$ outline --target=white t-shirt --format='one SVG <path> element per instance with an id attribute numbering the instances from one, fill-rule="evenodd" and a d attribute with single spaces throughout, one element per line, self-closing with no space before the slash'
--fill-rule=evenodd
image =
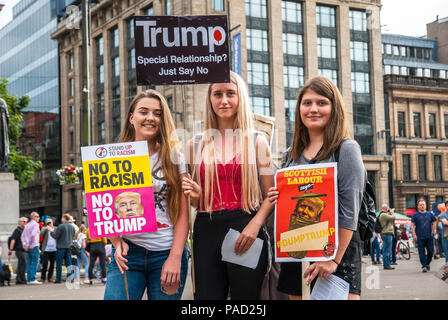
<path id="1" fill-rule="evenodd" d="M 86 238 L 86 234 L 80 233 L 79 232 L 77 239 L 78 247 L 81 248 L 82 248 L 83 239 L 84 241 Z"/>
<path id="2" fill-rule="evenodd" d="M 174 234 L 174 227 L 169 217 L 169 210 L 167 202 L 167 185 L 160 162 L 156 164 L 160 153 L 156 153 L 149 157 L 152 171 L 152 179 L 155 207 L 158 230 L 155 232 L 151 232 L 135 234 L 123 235 L 125 239 L 129 240 L 133 243 L 151 251 L 159 251 L 170 250 L 172 245 Z M 181 175 L 186 173 L 184 156 L 180 152 L 178 162 L 179 172 Z"/>

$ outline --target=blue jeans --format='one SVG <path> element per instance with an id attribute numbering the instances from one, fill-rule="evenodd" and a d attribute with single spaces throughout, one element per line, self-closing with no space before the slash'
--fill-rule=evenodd
<path id="1" fill-rule="evenodd" d="M 27 280 L 28 282 L 32 282 L 36 280 L 36 274 L 38 266 L 40 254 L 38 245 L 35 247 L 26 251 L 27 263 L 26 269 L 27 273 Z"/>
<path id="2" fill-rule="evenodd" d="M 69 278 L 71 274 L 72 275 L 73 271 L 71 255 L 70 249 L 66 248 L 68 249 L 57 249 L 56 254 L 56 283 L 58 283 L 62 282 L 62 263 L 64 259 L 65 259 L 67 270 L 67 278 Z"/>
<path id="3" fill-rule="evenodd" d="M 397 240 L 393 238 L 392 242 L 391 251 L 391 259 L 392 263 L 396 263 L 397 257 Z"/>
<path id="4" fill-rule="evenodd" d="M 432 259 L 434 252 L 434 241 L 432 237 L 431 238 L 427 238 L 423 239 L 419 238 L 418 239 L 417 243 L 419 256 L 422 267 L 428 267 Z M 425 256 L 425 249 L 426 248 L 427 253 Z"/>
<path id="5" fill-rule="evenodd" d="M 380 256 L 381 252 L 380 245 L 379 241 L 377 237 L 375 237 L 372 243 L 371 254 L 372 263 L 374 260 L 375 262 L 375 254 L 376 256 L 376 261 L 379 262 L 380 260 Z"/>
<path id="6" fill-rule="evenodd" d="M 140 246 L 133 244 L 129 241 L 125 241 L 129 246 L 129 251 L 125 258 L 129 261 L 125 264 L 130 268 L 126 272 L 129 296 L 129 300 L 141 300 L 146 289 L 148 300 L 180 300 L 182 295 L 187 274 L 188 264 L 187 254 L 185 248 L 182 256 L 181 267 L 181 276 L 180 287 L 177 293 L 172 295 L 168 295 L 162 292 L 161 283 L 161 274 L 162 268 L 171 250 L 161 251 L 150 251 Z M 114 248 L 111 255 L 112 260 L 107 277 L 104 300 L 126 300 L 126 294 L 124 276 L 120 271 L 114 258 L 115 250 Z"/>
<path id="7" fill-rule="evenodd" d="M 87 278 L 88 278 L 89 260 L 84 250 L 84 249 L 79 250 L 81 251 L 80 255 L 77 256 L 77 267 L 75 270 L 75 279 L 79 279 L 80 277 L 81 269 L 83 261 L 84 263 L 85 269 L 84 273 L 84 277 Z"/>
<path id="8" fill-rule="evenodd" d="M 441 240 L 442 244 L 442 246 L 445 256 L 445 260 L 448 264 L 448 239 L 442 237 L 438 240 Z"/>
<path id="9" fill-rule="evenodd" d="M 386 235 L 382 235 L 383 246 L 382 250 L 383 256 L 383 267 L 386 268 L 390 267 L 391 261 L 391 256 L 392 244 L 393 236 L 389 234 L 384 234 Z"/>

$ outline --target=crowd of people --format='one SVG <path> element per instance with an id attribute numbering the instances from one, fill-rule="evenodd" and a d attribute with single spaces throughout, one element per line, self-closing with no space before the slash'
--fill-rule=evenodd
<path id="1" fill-rule="evenodd" d="M 271 214 L 280 195 L 274 183 L 275 166 L 272 161 L 270 147 L 265 137 L 255 130 L 247 86 L 239 75 L 230 71 L 230 82 L 210 84 L 204 104 L 205 123 L 203 132 L 190 140 L 186 152 L 187 160 L 180 148 L 173 119 L 166 98 L 154 89 L 141 92 L 131 101 L 118 142 L 147 141 L 150 159 L 157 220 L 163 222 L 156 232 L 141 233 L 90 240 L 88 230 L 82 224 L 77 231 L 70 215 L 64 214 L 57 229 L 50 219 L 44 221 L 45 227 L 39 228 L 39 215 L 32 212 L 29 223 L 22 217 L 13 235 L 9 255 L 14 249 L 19 262 L 17 273 L 17 283 L 41 284 L 46 281 L 61 283 L 63 260 L 67 268 L 67 277 L 71 276 L 73 260 L 75 256 L 77 267 L 74 274 L 74 281 L 80 281 L 81 265 L 85 266 L 84 282 L 92 283 L 94 266 L 98 257 L 100 270 L 99 280 L 105 284 L 104 300 L 121 299 L 141 300 L 146 292 L 148 299 L 181 299 L 187 277 L 188 259 L 186 244 L 189 227 L 188 198 L 196 212 L 193 230 L 193 253 L 194 299 L 259 299 L 264 289 L 263 284 L 272 263 L 272 249 L 265 224 Z M 343 99 L 337 87 L 326 77 L 319 76 L 309 80 L 299 91 L 295 113 L 295 127 L 291 145 L 282 155 L 282 168 L 313 163 L 337 162 L 338 218 L 337 236 L 339 244 L 334 260 L 311 263 L 301 279 L 301 262 L 280 263 L 275 289 L 290 299 L 302 299 L 302 280 L 312 288 L 318 277 L 328 277 L 331 273 L 349 283 L 349 299 L 361 299 L 361 261 L 363 244 L 358 229 L 358 217 L 367 178 L 359 144 L 350 137 Z M 395 233 L 393 211 L 386 205 L 380 218 L 384 231 L 372 237 L 372 258 L 377 264 L 380 260 L 379 243 L 383 243 L 383 265 L 386 270 L 392 270 L 395 262 L 393 238 Z M 230 228 L 239 234 L 233 248 L 236 254 L 245 254 L 257 239 L 263 241 L 255 269 L 221 260 L 221 246 Z M 427 238 L 435 229 L 427 230 L 427 221 L 432 222 L 419 201 L 419 212 L 412 218 L 414 239 L 420 250 L 427 247 L 428 255 L 420 254 L 423 268 L 428 268 L 433 253 L 431 243 Z M 39 256 L 39 243 L 43 263 L 40 281 L 35 279 Z M 112 246 L 110 267 L 106 268 L 106 247 L 109 240 Z M 74 255 L 71 249 L 74 239 L 80 253 Z M 53 281 L 53 268 L 56 263 L 56 277 Z M 447 219 L 441 218 L 442 223 L 448 226 Z"/>
<path id="2" fill-rule="evenodd" d="M 89 284 L 96 282 L 106 283 L 106 264 L 110 262 L 110 245 L 105 238 L 90 239 L 89 231 L 83 222 L 79 228 L 69 213 L 63 214 L 59 225 L 55 226 L 52 217 L 42 217 L 36 212 L 32 212 L 29 218 L 21 217 L 9 240 L 8 257 L 14 252 L 17 259 L 16 276 L 16 285 L 40 285 L 46 282 L 51 283 L 62 283 L 63 265 L 66 269 L 66 281 Z M 98 265 L 101 272 L 101 277 L 97 276 L 94 268 Z M 80 280 L 82 267 L 84 265 L 84 281 Z M 40 279 L 36 278 L 40 268 Z"/>
<path id="3" fill-rule="evenodd" d="M 411 226 L 409 230 L 405 225 L 396 226 L 395 222 L 396 218 L 393 208 L 389 208 L 388 204 L 383 204 L 378 219 L 381 225 L 381 231 L 374 231 L 370 243 L 370 255 L 372 264 L 381 264 L 380 257 L 382 256 L 384 270 L 392 270 L 396 269 L 391 265 L 397 265 L 397 254 L 400 260 L 400 251 L 397 245 L 397 241 L 402 240 L 410 249 L 412 240 L 412 246 L 416 246 L 421 266 L 421 271 L 425 273 L 430 271 L 430 264 L 433 259 L 445 258 L 445 262 L 448 263 L 448 201 L 438 204 L 438 212 L 427 211 L 427 205 L 424 199 L 417 200 L 417 209 L 411 218 Z"/>

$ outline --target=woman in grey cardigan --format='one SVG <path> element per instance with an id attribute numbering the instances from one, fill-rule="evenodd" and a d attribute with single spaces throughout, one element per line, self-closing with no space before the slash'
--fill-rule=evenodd
<path id="1" fill-rule="evenodd" d="M 300 89 L 295 114 L 295 129 L 291 146 L 283 155 L 282 167 L 327 162 L 337 162 L 338 203 L 338 235 L 339 243 L 336 256 L 333 260 L 312 263 L 304 273 L 307 283 L 313 285 L 312 280 L 333 274 L 345 280 L 350 284 L 349 299 L 360 299 L 361 289 L 361 242 L 358 230 L 358 217 L 366 180 L 366 171 L 362 160 L 360 147 L 357 142 L 349 138 L 349 132 L 345 116 L 343 99 L 337 87 L 327 78 L 319 76 L 310 80 Z M 301 299 L 301 264 L 294 262 L 281 263 L 281 269 L 278 286 L 279 291 L 286 293 L 293 299 Z M 275 187 L 270 189 L 268 196 L 272 203 L 276 203 L 279 193 Z M 334 155 L 338 149 L 339 157 Z"/>

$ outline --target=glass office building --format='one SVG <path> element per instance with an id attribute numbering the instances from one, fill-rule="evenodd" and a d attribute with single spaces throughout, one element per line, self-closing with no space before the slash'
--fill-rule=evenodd
<path id="1" fill-rule="evenodd" d="M 60 167 L 59 88 L 58 65 L 58 43 L 50 38 L 50 34 L 57 30 L 57 0 L 22 0 L 13 7 L 13 19 L 0 30 L 0 61 L 0 78 L 8 79 L 8 89 L 10 93 L 18 97 L 26 95 L 30 97 L 29 107 L 24 111 L 22 136 L 19 145 L 22 154 L 32 156 L 34 160 L 42 160 L 42 168 L 36 171 L 34 179 L 28 183 L 28 186 L 20 191 L 20 205 L 21 215 L 28 214 L 32 211 L 37 211 L 42 216 L 46 215 L 56 217 L 60 216 L 60 191 L 56 171 Z"/>

